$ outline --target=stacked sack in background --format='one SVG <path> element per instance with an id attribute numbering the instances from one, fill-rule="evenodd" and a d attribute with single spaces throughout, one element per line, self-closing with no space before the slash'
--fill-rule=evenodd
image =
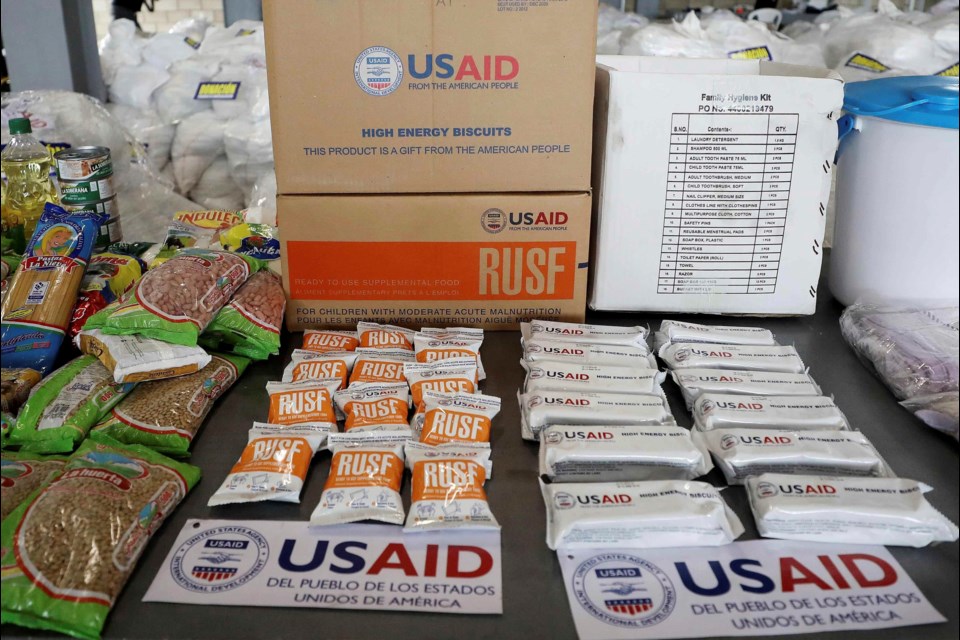
<path id="1" fill-rule="evenodd" d="M 312 458 L 322 448 L 332 452 L 330 470 L 321 498 L 310 518 L 311 525 L 320 526 L 366 521 L 403 525 L 409 532 L 456 528 L 500 528 L 488 505 L 484 486 L 491 473 L 490 458 L 493 420 L 500 408 L 500 399 L 478 393 L 479 382 L 485 378 L 480 360 L 483 330 L 460 328 L 414 330 L 362 321 L 355 330 L 308 330 L 279 381 L 267 383 L 269 406 L 268 423 L 253 423 L 245 449 L 219 489 L 210 497 L 209 506 L 265 501 L 298 502 Z M 406 515 L 400 493 L 405 465 L 412 475 L 411 508 Z"/>
<path id="2" fill-rule="evenodd" d="M 275 192 L 275 185 L 262 22 L 239 21 L 227 28 L 212 26 L 200 18 L 180 22 L 168 32 L 146 37 L 128 20 L 115 20 L 100 45 L 101 63 L 109 93 L 110 109 L 146 147 L 152 165 L 172 179 L 180 193 L 208 208 L 237 210 L 248 206 L 274 206 L 272 199 L 260 197 L 265 190 Z"/>
<path id="3" fill-rule="evenodd" d="M 598 54 L 612 54 L 709 58 L 755 59 L 831 68 L 839 72 L 846 81 L 866 80 L 885 75 L 957 75 L 960 18 L 955 3 L 944 2 L 927 12 L 898 10 L 890 0 L 880 0 L 876 11 L 842 8 L 821 14 L 813 21 L 795 20 L 779 31 L 758 21 L 744 21 L 729 10 L 703 11 L 698 15 L 691 11 L 680 20 L 650 23 L 644 18 L 601 5 L 598 21 Z"/>

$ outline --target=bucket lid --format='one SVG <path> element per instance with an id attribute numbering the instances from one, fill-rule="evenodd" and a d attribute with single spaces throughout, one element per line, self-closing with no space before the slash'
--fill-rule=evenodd
<path id="1" fill-rule="evenodd" d="M 960 100 L 958 89 L 958 78 L 935 76 L 898 76 L 845 84 L 844 92 L 844 109 L 856 115 L 869 116 L 905 123 L 950 129 L 958 129 L 958 104 Z"/>

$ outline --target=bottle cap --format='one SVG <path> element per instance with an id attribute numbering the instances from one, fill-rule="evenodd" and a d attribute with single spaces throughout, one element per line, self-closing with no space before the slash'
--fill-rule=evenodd
<path id="1" fill-rule="evenodd" d="M 28 133 L 32 133 L 32 129 L 30 121 L 28 118 L 14 118 L 9 120 L 9 131 L 11 135 L 23 134 Z"/>

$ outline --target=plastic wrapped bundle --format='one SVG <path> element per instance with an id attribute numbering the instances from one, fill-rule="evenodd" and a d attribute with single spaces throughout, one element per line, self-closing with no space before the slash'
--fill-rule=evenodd
<path id="1" fill-rule="evenodd" d="M 272 169 L 268 172 L 263 174 L 251 188 L 247 201 L 247 213 L 245 217 L 246 222 L 266 224 L 275 227 L 277 223 L 276 203 L 277 191 L 276 174 Z"/>
<path id="2" fill-rule="evenodd" d="M 154 92 L 154 102 L 157 112 L 164 122 L 175 124 L 196 113 L 211 109 L 211 101 L 194 99 L 199 83 L 210 81 L 219 69 L 219 62 L 208 58 L 194 58 L 175 63 L 169 70 L 170 79 Z"/>
<path id="3" fill-rule="evenodd" d="M 615 55 L 620 53 L 622 42 L 640 29 L 648 25 L 650 21 L 645 17 L 636 13 L 622 12 L 608 5 L 601 4 L 599 8 L 597 36 L 597 54 L 606 54 Z"/>
<path id="4" fill-rule="evenodd" d="M 203 174 L 218 157 L 225 153 L 224 144 L 224 130 L 226 122 L 218 117 L 212 110 L 206 110 L 192 115 L 180 123 L 175 134 L 171 154 L 177 185 L 181 193 L 188 193 L 196 186 Z"/>
<path id="5" fill-rule="evenodd" d="M 637 31 L 624 40 L 621 53 L 625 55 L 640 55 L 697 58 L 726 58 L 726 52 L 709 38 L 696 15 L 691 11 L 680 21 L 674 21 L 667 24 L 655 23 Z"/>
<path id="6" fill-rule="evenodd" d="M 264 175 L 273 171 L 274 163 L 271 129 L 269 119 L 260 119 L 238 118 L 228 122 L 224 128 L 224 145 L 232 176 L 237 185 L 248 192 Z"/>
<path id="7" fill-rule="evenodd" d="M 230 168 L 226 156 L 220 156 L 206 169 L 190 193 L 190 197 L 207 209 L 233 211 L 242 209 L 244 205 L 244 193 L 237 185 L 231 176 Z"/>
<path id="8" fill-rule="evenodd" d="M 175 127 L 162 121 L 156 111 L 151 109 L 143 110 L 125 105 L 111 103 L 106 106 L 110 112 L 145 149 L 147 157 L 155 171 L 160 172 L 169 163 L 170 152 L 175 131 Z"/>
<path id="9" fill-rule="evenodd" d="M 117 70 L 121 67 L 139 65 L 142 61 L 141 51 L 147 43 L 147 38 L 139 33 L 134 22 L 126 19 L 112 21 L 108 28 L 108 34 L 99 42 L 99 51 L 102 71 L 105 84 L 109 86 L 114 83 Z"/>

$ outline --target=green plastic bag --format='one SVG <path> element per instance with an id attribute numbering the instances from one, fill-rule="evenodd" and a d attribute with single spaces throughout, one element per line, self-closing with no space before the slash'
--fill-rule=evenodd
<path id="1" fill-rule="evenodd" d="M 4 519 L 28 497 L 59 474 L 68 460 L 66 456 L 48 456 L 22 451 L 20 452 L 3 452 L 0 456 L 0 476 L 2 480 L 0 487 L 0 519 Z"/>
<path id="2" fill-rule="evenodd" d="M 228 345 L 231 352 L 257 360 L 262 360 L 279 353 L 280 341 L 280 329 L 283 319 L 286 299 L 279 276 L 267 269 L 253 275 L 237 292 L 229 304 L 223 307 L 201 336 L 199 342 L 203 347 L 225 349 Z"/>
<path id="3" fill-rule="evenodd" d="M 103 433 L 125 444 L 139 444 L 170 455 L 181 456 L 186 455 L 194 438 L 215 401 L 231 387 L 249 364 L 249 359 L 233 355 L 212 354 L 211 362 L 198 372 L 182 376 L 140 383 L 125 399 L 112 409 L 111 414 L 93 430 L 97 433 Z"/>
<path id="4" fill-rule="evenodd" d="M 116 384 L 112 374 L 92 355 L 83 355 L 69 362 L 36 385 L 19 412 L 16 423 L 10 434 L 10 444 L 24 446 L 35 452 L 50 453 L 63 453 L 72 451 L 98 421 L 133 389 L 133 384 Z"/>
<path id="5" fill-rule="evenodd" d="M 224 251 L 199 249 L 184 249 L 169 260 L 149 271 L 138 281 L 132 295 L 114 310 L 101 329 L 105 334 L 124 335 L 135 334 L 181 345 L 195 346 L 199 335 L 210 323 L 216 314 L 250 276 L 260 268 L 261 262 L 251 257 Z"/>
<path id="6" fill-rule="evenodd" d="M 31 628 L 52 630 L 83 639 L 98 640 L 108 614 L 151 537 L 201 477 L 199 468 L 172 460 L 145 447 L 124 446 L 97 433 L 82 443 L 58 477 L 36 492 L 10 514 L 0 528 L 3 575 L 0 591 L 1 621 Z"/>

